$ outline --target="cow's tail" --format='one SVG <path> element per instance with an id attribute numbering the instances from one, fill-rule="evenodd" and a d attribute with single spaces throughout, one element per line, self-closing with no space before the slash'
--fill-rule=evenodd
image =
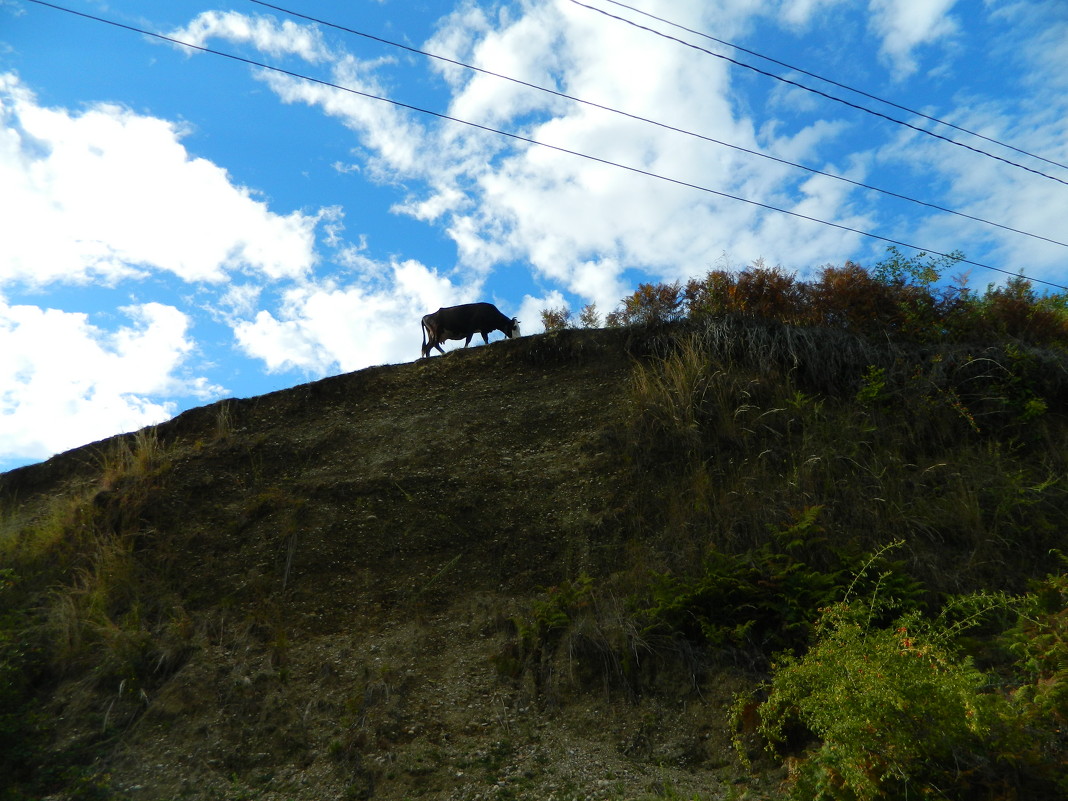
<path id="1" fill-rule="evenodd" d="M 426 358 L 429 350 L 428 343 L 428 328 L 425 316 L 421 321 L 422 336 L 421 357 Z"/>

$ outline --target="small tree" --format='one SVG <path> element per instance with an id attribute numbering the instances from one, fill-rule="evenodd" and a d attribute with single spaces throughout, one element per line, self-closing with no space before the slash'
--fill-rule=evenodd
<path id="1" fill-rule="evenodd" d="M 543 325 L 546 332 L 550 332 L 564 330 L 572 326 L 571 319 L 572 315 L 571 311 L 567 307 L 563 305 L 557 308 L 546 308 L 541 310 L 540 314 Z"/>
<path id="2" fill-rule="evenodd" d="M 602 324 L 600 314 L 595 304 L 591 303 L 582 308 L 579 319 L 580 323 L 583 328 L 600 328 Z"/>

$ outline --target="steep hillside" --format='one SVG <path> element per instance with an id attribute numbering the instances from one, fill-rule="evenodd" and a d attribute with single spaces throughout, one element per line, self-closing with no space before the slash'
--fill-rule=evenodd
<path id="1" fill-rule="evenodd" d="M 832 603 L 863 590 L 920 611 L 960 590 L 1021 590 L 1050 571 L 1068 519 L 1063 482 L 1067 382 L 1064 355 L 1016 347 L 908 351 L 834 331 L 724 319 L 702 327 L 567 330 L 344 375 L 256 398 L 217 402 L 145 431 L 100 442 L 0 476 L 0 542 L 13 568 L 0 569 L 0 703 L 0 743 L 11 773 L 5 798 L 254 799 L 532 799 L 775 798 L 796 759 L 762 754 L 756 701 L 730 708 L 768 674 L 772 652 L 799 649 L 833 627 L 812 625 Z M 966 730 L 946 764 L 969 764 L 968 781 L 990 785 L 1007 760 L 1018 779 L 1007 788 L 1054 786 L 1040 767 L 1065 754 L 1059 720 L 1041 709 L 1027 720 L 1029 745 L 1017 755 L 996 753 Z M 1054 646 L 1027 662 L 1035 700 L 1062 686 Z M 823 730 L 791 721 L 781 752 L 799 754 Z M 1010 690 L 1019 682 L 990 640 L 983 657 Z M 938 676 L 967 676 L 970 663 L 947 650 Z M 986 594 L 978 602 L 1012 617 L 1006 596 Z M 890 625 L 889 613 L 872 601 L 870 622 Z M 739 726 L 751 766 L 731 746 Z M 901 553 L 896 564 L 871 556 L 889 549 Z"/>
<path id="2" fill-rule="evenodd" d="M 115 470 L 115 441 L 97 443 L 0 477 L 0 496 L 19 501 L 6 526 L 46 519 L 67 499 L 88 493 L 92 507 L 116 529 L 136 530 L 132 547 L 139 577 L 116 578 L 111 593 L 144 595 L 136 624 L 71 649 L 68 676 L 39 710 L 59 724 L 49 751 L 95 756 L 87 776 L 101 770 L 110 790 L 132 798 L 389 798 L 603 797 L 652 793 L 666 783 L 709 790 L 723 781 L 713 766 L 675 776 L 680 763 L 700 763 L 705 710 L 658 702 L 632 705 L 595 692 L 572 709 L 548 708 L 525 687 L 502 677 L 492 661 L 513 633 L 509 619 L 537 591 L 609 558 L 614 534 L 605 524 L 623 467 L 606 442 L 621 417 L 630 365 L 621 332 L 571 333 L 499 343 L 410 364 L 369 369 L 253 399 L 225 401 L 186 413 L 156 429 L 156 452 L 144 472 Z M 142 629 L 171 629 L 169 645 L 129 656 Z M 71 570 L 94 570 L 70 554 Z M 150 580 L 150 593 L 132 585 Z"/>

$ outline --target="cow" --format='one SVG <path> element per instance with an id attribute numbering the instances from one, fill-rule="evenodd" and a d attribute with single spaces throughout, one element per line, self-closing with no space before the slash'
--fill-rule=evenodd
<path id="1" fill-rule="evenodd" d="M 427 358 L 435 347 L 444 355 L 441 343 L 450 339 L 456 340 L 465 339 L 464 348 L 468 346 L 475 333 L 481 334 L 485 344 L 488 344 L 488 334 L 493 331 L 500 331 L 510 338 L 520 336 L 519 321 L 515 318 L 509 319 L 491 303 L 481 302 L 443 308 L 422 318 L 423 339 L 422 350 L 422 357 Z"/>

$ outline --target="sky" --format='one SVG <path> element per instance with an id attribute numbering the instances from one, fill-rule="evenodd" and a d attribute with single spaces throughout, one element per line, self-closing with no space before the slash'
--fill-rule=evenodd
<path id="1" fill-rule="evenodd" d="M 974 264 L 957 265 L 975 289 L 1017 274 L 1064 285 L 1068 276 L 1068 3 L 1058 0 L 524 0 L 275 0 L 53 0 L 62 10 L 27 0 L 0 0 L 0 472 L 228 397 L 249 397 L 369 366 L 410 362 L 420 357 L 420 316 L 443 306 L 486 299 L 537 334 L 545 307 L 612 309 L 641 282 L 682 280 L 763 260 L 807 278 L 826 264 L 874 264 L 885 257 L 888 239 L 936 253 L 962 252 Z"/>

